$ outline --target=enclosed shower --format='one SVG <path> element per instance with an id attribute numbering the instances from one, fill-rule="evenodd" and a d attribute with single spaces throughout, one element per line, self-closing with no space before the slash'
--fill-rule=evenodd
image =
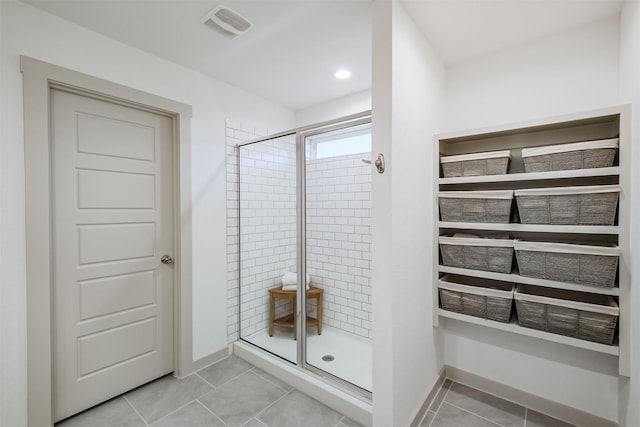
<path id="1" fill-rule="evenodd" d="M 371 314 L 371 113 L 363 113 L 338 120 L 259 138 L 244 131 L 227 130 L 235 146 L 229 152 L 236 178 L 230 187 L 236 192 L 234 209 L 230 209 L 229 234 L 236 230 L 229 258 L 231 269 L 235 263 L 235 273 L 230 275 L 230 296 L 238 302 L 230 316 L 236 316 L 234 331 L 237 337 L 277 357 L 367 396 L 372 389 Z M 233 279 L 236 284 L 235 293 L 231 287 Z"/>

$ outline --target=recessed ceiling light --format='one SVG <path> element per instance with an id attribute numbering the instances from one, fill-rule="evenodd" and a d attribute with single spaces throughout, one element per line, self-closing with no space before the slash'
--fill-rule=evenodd
<path id="1" fill-rule="evenodd" d="M 341 69 L 337 71 L 336 70 L 335 77 L 338 79 L 346 79 L 350 77 L 351 76 L 351 72 L 345 69 Z"/>

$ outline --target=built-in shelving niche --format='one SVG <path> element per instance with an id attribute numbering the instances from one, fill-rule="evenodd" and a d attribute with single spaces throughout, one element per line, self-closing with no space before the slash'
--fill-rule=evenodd
<path id="1" fill-rule="evenodd" d="M 443 266 L 440 259 L 437 238 L 435 239 L 433 288 L 434 292 L 434 325 L 438 327 L 440 318 L 448 318 L 531 337 L 606 354 L 619 356 L 619 374 L 626 376 L 630 375 L 629 345 L 630 341 L 629 288 L 629 233 L 631 153 L 628 117 L 629 106 L 619 106 L 599 110 L 503 126 L 437 135 L 435 139 L 434 156 L 435 183 L 434 198 L 434 237 L 460 232 L 472 232 L 476 234 L 501 232 L 509 234 L 510 238 L 536 237 L 544 240 L 582 242 L 616 243 L 621 250 L 617 283 L 613 289 L 528 278 L 518 274 L 517 267 L 509 274 L 496 273 Z M 502 323 L 439 309 L 438 280 L 445 273 L 484 278 L 539 286 L 610 295 L 616 298 L 619 305 L 618 336 L 613 345 L 606 345 L 522 327 L 519 326 L 514 315 L 509 323 Z M 581 185 L 618 184 L 622 186 L 616 223 L 611 226 L 544 225 L 521 224 L 516 222 L 501 224 L 444 222 L 439 220 L 438 191 L 513 189 Z M 619 137 L 619 151 L 613 167 L 536 173 L 525 173 L 521 153 L 522 148 L 613 138 Z M 491 151 L 511 150 L 511 159 L 508 174 L 473 177 L 443 178 L 439 162 L 439 156 Z"/>

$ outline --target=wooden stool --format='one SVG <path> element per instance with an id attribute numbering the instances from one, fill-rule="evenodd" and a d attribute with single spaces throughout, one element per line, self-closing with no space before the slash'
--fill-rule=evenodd
<path id="1" fill-rule="evenodd" d="M 278 287 L 269 289 L 269 323 L 268 330 L 269 336 L 273 336 L 273 330 L 274 326 L 290 328 L 294 329 L 294 339 L 296 339 L 297 313 L 297 306 L 296 301 L 297 291 L 284 291 L 280 286 Z M 317 317 L 313 318 L 307 315 L 306 324 L 309 326 L 317 326 L 318 335 L 321 335 L 322 329 L 322 317 L 323 295 L 323 289 L 315 287 L 311 287 L 306 292 L 307 299 L 315 298 L 317 302 Z M 293 314 L 291 314 L 275 319 L 275 312 L 276 300 L 280 299 L 287 300 L 291 300 L 293 305 Z"/>

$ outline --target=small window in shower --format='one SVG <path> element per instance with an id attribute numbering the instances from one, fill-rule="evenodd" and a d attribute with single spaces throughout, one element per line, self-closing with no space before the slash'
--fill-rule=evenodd
<path id="1" fill-rule="evenodd" d="M 346 129 L 342 129 L 331 132 L 309 137 L 306 139 L 310 145 L 310 150 L 309 154 L 312 159 L 319 159 L 349 155 L 363 153 L 369 153 L 371 150 L 371 125 L 367 124 Z"/>

